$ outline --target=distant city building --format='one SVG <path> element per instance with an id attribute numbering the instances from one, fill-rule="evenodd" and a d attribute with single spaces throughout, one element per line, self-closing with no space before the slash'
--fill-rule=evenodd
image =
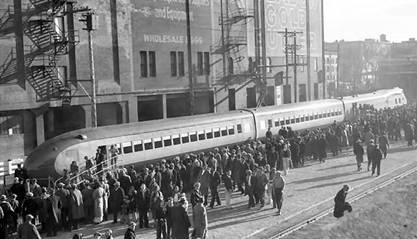
<path id="1" fill-rule="evenodd" d="M 417 101 L 417 42 L 415 38 L 411 38 L 407 41 L 404 41 L 400 43 L 393 43 L 390 52 L 389 57 L 382 59 L 378 62 L 379 65 L 377 77 L 377 82 L 378 88 L 383 88 L 400 87 L 404 89 L 407 98 L 412 101 Z"/>

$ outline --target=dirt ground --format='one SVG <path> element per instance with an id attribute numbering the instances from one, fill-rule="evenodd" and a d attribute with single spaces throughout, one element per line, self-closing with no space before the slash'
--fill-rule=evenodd
<path id="1" fill-rule="evenodd" d="M 406 177 L 357 201 L 352 204 L 353 212 L 346 213 L 344 217 L 337 219 L 331 215 L 329 215 L 285 237 L 287 239 L 315 238 L 319 239 L 334 239 L 338 238 L 343 239 L 357 238 L 394 239 L 401 238 L 408 239 L 417 238 L 417 173 L 414 173 Z M 349 201 L 349 194 L 346 200 Z"/>

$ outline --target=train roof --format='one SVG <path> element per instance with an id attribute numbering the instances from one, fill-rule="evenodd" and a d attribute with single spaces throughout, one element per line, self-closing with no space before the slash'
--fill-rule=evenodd
<path id="1" fill-rule="evenodd" d="M 353 103 L 359 101 L 371 100 L 372 99 L 381 97 L 386 96 L 391 94 L 400 93 L 402 94 L 404 90 L 398 87 L 396 87 L 391 89 L 386 89 L 378 90 L 374 92 L 371 93 L 361 94 L 357 96 L 347 96 L 342 99 L 345 103 Z"/>
<path id="2" fill-rule="evenodd" d="M 57 136 L 47 141 L 48 142 L 59 141 L 59 140 L 82 136 L 87 136 L 87 139 L 96 139 L 132 135 L 142 133 L 152 132 L 170 129 L 177 126 L 178 128 L 190 126 L 198 126 L 207 123 L 211 123 L 219 121 L 224 121 L 225 119 L 232 120 L 241 119 L 246 117 L 250 117 L 250 113 L 240 110 L 221 113 L 213 113 L 179 117 L 166 119 L 137 122 L 106 126 L 102 126 L 95 128 L 85 128 L 68 132 Z"/>
<path id="3" fill-rule="evenodd" d="M 272 112 L 280 112 L 284 113 L 286 112 L 301 111 L 303 110 L 316 108 L 326 106 L 341 106 L 342 102 L 340 100 L 334 99 L 327 99 L 323 100 L 317 100 L 306 102 L 294 103 L 290 104 L 286 104 L 278 106 L 270 106 L 253 109 L 252 109 L 256 114 L 260 115 L 265 114 L 269 114 Z"/>

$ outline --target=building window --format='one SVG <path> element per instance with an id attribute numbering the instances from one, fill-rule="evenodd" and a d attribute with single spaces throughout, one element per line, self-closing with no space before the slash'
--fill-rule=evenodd
<path id="1" fill-rule="evenodd" d="M 197 52 L 197 74 L 199 75 L 203 75 L 204 70 L 203 69 L 203 52 Z"/>
<path id="2" fill-rule="evenodd" d="M 228 73 L 232 75 L 233 73 L 234 75 L 234 68 L 233 59 L 234 58 L 230 57 L 228 59 Z"/>
<path id="3" fill-rule="evenodd" d="M 145 51 L 140 51 L 140 65 L 141 73 L 141 77 L 148 77 L 147 64 L 147 52 Z"/>
<path id="4" fill-rule="evenodd" d="M 184 52 L 180 51 L 178 53 L 178 74 L 179 76 L 183 76 L 185 75 L 185 71 L 184 56 Z"/>
<path id="5" fill-rule="evenodd" d="M 176 75 L 177 77 L 177 53 L 175 51 L 171 51 L 170 53 L 171 65 L 171 76 L 175 77 Z"/>
<path id="6" fill-rule="evenodd" d="M 208 52 L 204 52 L 204 74 L 206 75 L 210 75 L 210 53 Z"/>
<path id="7" fill-rule="evenodd" d="M 21 127 L 23 118 L 19 115 L 7 116 L 1 116 L 0 114 L 0 135 L 8 135 L 21 134 L 22 132 Z"/>
<path id="8" fill-rule="evenodd" d="M 149 76 L 151 77 L 155 77 L 156 75 L 156 58 L 155 51 L 149 51 Z"/>

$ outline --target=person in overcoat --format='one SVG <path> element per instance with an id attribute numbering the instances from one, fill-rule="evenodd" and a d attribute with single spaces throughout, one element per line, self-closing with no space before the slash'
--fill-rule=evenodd
<path id="1" fill-rule="evenodd" d="M 78 229 L 80 220 L 84 218 L 84 211 L 82 194 L 75 184 L 73 184 L 72 186 L 71 184 L 70 197 L 71 212 L 72 226 L 76 229 Z"/>
<path id="2" fill-rule="evenodd" d="M 104 196 L 105 192 L 102 186 L 101 186 L 100 182 L 95 182 L 94 189 L 92 196 L 94 208 L 94 217 L 93 222 L 98 224 L 99 222 L 100 224 L 103 220 L 104 214 L 103 210 L 104 208 Z"/>
<path id="3" fill-rule="evenodd" d="M 361 163 L 362 165 L 363 160 L 364 150 L 362 145 L 361 144 L 361 140 L 359 139 L 354 143 L 353 147 L 353 151 L 356 156 L 357 168 L 358 171 L 362 170 Z"/>
<path id="4" fill-rule="evenodd" d="M 342 189 L 338 192 L 334 199 L 335 203 L 335 205 L 333 215 L 337 218 L 341 218 L 344 214 L 345 211 L 347 211 L 351 212 L 352 210 L 352 209 L 351 205 L 347 202 L 346 203 L 346 198 L 349 188 L 349 186 L 348 185 L 344 185 Z"/>
<path id="5" fill-rule="evenodd" d="M 124 235 L 124 239 L 136 239 L 135 229 L 136 227 L 136 223 L 134 222 L 130 222 L 128 227 Z"/>
<path id="6" fill-rule="evenodd" d="M 110 191 L 109 204 L 113 214 L 113 223 L 117 223 L 117 219 L 118 215 L 121 210 L 121 206 L 123 203 L 124 198 L 125 194 L 124 190 L 120 187 L 120 183 L 116 181 L 114 184 L 114 188 Z"/>
<path id="7" fill-rule="evenodd" d="M 136 208 L 138 209 L 139 215 L 139 227 L 142 228 L 144 227 L 147 228 L 149 227 L 148 218 L 148 212 L 150 208 L 150 193 L 148 189 L 146 187 L 145 183 L 142 183 L 140 187 L 139 191 L 136 195 Z"/>
<path id="8" fill-rule="evenodd" d="M 179 206 L 176 206 L 172 207 L 171 211 L 172 231 L 171 239 L 189 239 L 189 229 L 191 226 L 189 218 L 185 208 L 187 207 L 187 204 L 184 198 L 179 201 Z"/>
<path id="9" fill-rule="evenodd" d="M 200 199 L 196 205 L 193 210 L 193 223 L 194 229 L 192 234 L 192 238 L 195 239 L 199 238 L 204 239 L 206 238 L 207 234 L 208 227 L 207 214 L 206 208 L 203 205 L 203 200 Z"/>
<path id="10" fill-rule="evenodd" d="M 21 239 L 40 239 L 42 238 L 36 227 L 32 222 L 34 220 L 34 216 L 30 215 L 32 214 L 27 214 L 25 217 L 25 222 L 19 226 L 18 231 L 18 238 Z"/>

